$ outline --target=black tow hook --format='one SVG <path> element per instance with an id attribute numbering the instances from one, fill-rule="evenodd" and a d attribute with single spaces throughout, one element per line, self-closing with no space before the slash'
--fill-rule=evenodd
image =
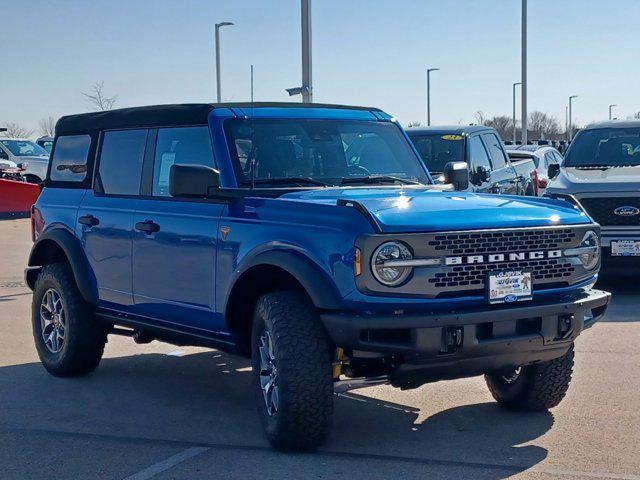
<path id="1" fill-rule="evenodd" d="M 567 314 L 565 315 L 560 315 L 558 318 L 558 336 L 556 340 L 562 340 L 567 338 L 571 336 L 573 332 L 573 327 L 575 319 L 575 315 L 571 314 Z"/>
<path id="2" fill-rule="evenodd" d="M 460 326 L 455 326 L 453 327 L 444 327 L 442 330 L 442 339 L 440 351 L 441 354 L 450 354 L 454 353 L 459 350 L 462 344 L 463 338 L 463 328 Z"/>

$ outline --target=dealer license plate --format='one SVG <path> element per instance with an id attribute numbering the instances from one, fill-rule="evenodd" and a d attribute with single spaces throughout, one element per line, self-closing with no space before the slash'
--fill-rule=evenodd
<path id="1" fill-rule="evenodd" d="M 614 241 L 611 241 L 611 256 L 640 256 L 640 240 L 618 240 Z"/>
<path id="2" fill-rule="evenodd" d="M 532 299 L 532 275 L 530 271 L 516 270 L 511 270 L 507 271 L 493 272 L 488 274 L 487 289 L 487 296 L 489 304 L 508 303 L 530 300 Z"/>

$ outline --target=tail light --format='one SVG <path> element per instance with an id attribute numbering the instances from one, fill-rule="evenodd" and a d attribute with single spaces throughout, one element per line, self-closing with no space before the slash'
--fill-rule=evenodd
<path id="1" fill-rule="evenodd" d="M 35 232 L 35 221 L 34 217 L 35 211 L 35 205 L 32 205 L 30 210 L 31 236 L 32 242 L 35 242 L 36 237 Z"/>
<path id="2" fill-rule="evenodd" d="M 30 210 L 31 228 L 31 235 L 33 243 L 39 237 L 42 232 L 44 228 L 44 221 L 40 211 L 36 206 L 37 205 L 32 205 Z"/>
<path id="3" fill-rule="evenodd" d="M 540 189 L 539 182 L 540 180 L 538 174 L 537 169 L 534 169 L 531 174 L 531 179 L 532 177 L 534 187 L 535 195 L 538 196 L 539 194 L 539 187 Z"/>
<path id="4" fill-rule="evenodd" d="M 539 188 L 547 188 L 548 184 L 548 180 L 547 179 L 539 178 L 538 182 Z"/>

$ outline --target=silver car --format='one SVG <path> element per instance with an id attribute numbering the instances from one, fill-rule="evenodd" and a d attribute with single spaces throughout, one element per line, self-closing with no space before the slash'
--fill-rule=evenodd
<path id="1" fill-rule="evenodd" d="M 19 138 L 0 138 L 0 161 L 9 161 L 22 166 L 25 170 L 23 174 L 24 180 L 31 183 L 42 183 L 46 177 L 47 170 L 49 162 L 49 154 L 45 149 L 34 142 L 27 139 Z"/>
<path id="2" fill-rule="evenodd" d="M 633 265 L 640 265 L 640 121 L 611 121 L 591 125 L 579 132 L 573 140 L 561 165 L 550 165 L 548 174 L 551 180 L 546 194 L 572 199 L 580 204 L 593 219 L 602 226 L 603 266 L 616 266 L 626 271 L 633 270 Z"/>

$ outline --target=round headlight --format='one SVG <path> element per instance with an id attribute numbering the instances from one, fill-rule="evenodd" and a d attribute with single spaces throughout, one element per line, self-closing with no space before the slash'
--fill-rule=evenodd
<path id="1" fill-rule="evenodd" d="M 580 254 L 579 258 L 585 268 L 591 270 L 597 266 L 600 258 L 600 243 L 598 235 L 595 231 L 589 230 L 585 234 L 581 243 L 580 247 L 585 248 L 585 252 Z"/>
<path id="2" fill-rule="evenodd" d="M 394 241 L 390 241 L 382 244 L 374 251 L 371 262 L 372 271 L 375 278 L 384 285 L 389 286 L 397 286 L 404 282 L 410 274 L 412 270 L 411 266 L 393 265 L 396 263 L 407 260 L 411 260 L 413 257 L 410 248 L 402 243 Z"/>

